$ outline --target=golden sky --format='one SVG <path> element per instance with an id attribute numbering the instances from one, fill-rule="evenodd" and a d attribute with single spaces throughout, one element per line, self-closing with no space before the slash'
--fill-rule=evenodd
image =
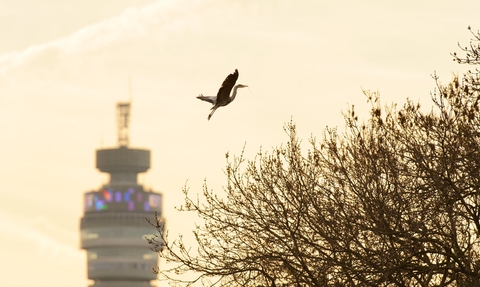
<path id="1" fill-rule="evenodd" d="M 183 195 L 180 190 L 187 180 L 192 194 L 200 193 L 204 178 L 219 193 L 226 182 L 223 172 L 226 151 L 238 155 L 246 142 L 246 155 L 251 158 L 261 147 L 266 151 L 287 141 L 282 126 L 293 118 L 305 143 L 312 134 L 320 138 L 326 125 L 343 127 L 341 113 L 352 103 L 361 111 L 367 107 L 361 89 L 379 90 L 385 103 L 395 102 L 402 104 L 407 97 L 428 106 L 435 84 L 430 75 L 436 71 L 443 82 L 448 82 L 453 74 L 468 69 L 453 62 L 449 52 L 458 51 L 457 41 L 466 45 L 471 37 L 466 26 L 480 29 L 478 18 L 480 1 L 388 1 L 378 0 L 350 1 L 166 0 L 43 0 L 0 0 L 0 128 L 1 136 L 0 163 L 0 285 L 12 287 L 34 286 L 41 287 L 87 287 L 85 254 L 79 247 L 79 221 L 82 214 L 82 193 L 100 187 L 108 179 L 95 170 L 94 149 L 116 146 L 115 102 L 128 100 L 128 78 L 131 77 L 133 95 L 131 133 L 131 146 L 152 149 L 152 169 L 140 178 L 142 184 L 164 193 L 164 207 L 171 234 L 187 233 L 193 229 L 192 218 L 180 214 L 172 207 L 182 205 Z M 194 98 L 199 94 L 215 95 L 225 77 L 236 69 L 240 70 L 238 83 L 249 85 L 250 89 L 241 89 L 232 105 L 218 109 L 211 120 L 207 121 L 210 105 Z"/>

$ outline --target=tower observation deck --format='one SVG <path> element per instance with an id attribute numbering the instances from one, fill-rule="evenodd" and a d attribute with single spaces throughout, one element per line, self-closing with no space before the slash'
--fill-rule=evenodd
<path id="1" fill-rule="evenodd" d="M 119 133 L 119 148 L 100 149 L 96 151 L 96 167 L 102 172 L 110 174 L 110 182 L 98 189 L 84 193 L 84 215 L 81 219 L 81 247 L 87 251 L 88 278 L 94 281 L 93 287 L 146 287 L 151 286 L 150 281 L 155 280 L 156 276 L 151 269 L 158 266 L 158 255 L 151 250 L 145 238 L 153 236 L 155 229 L 144 218 L 149 218 L 155 222 L 155 211 L 163 224 L 162 213 L 162 194 L 146 189 L 137 182 L 137 175 L 147 171 L 150 167 L 150 151 L 146 149 L 128 148 L 128 123 L 130 103 L 118 103 L 117 108 L 117 114 Z"/>

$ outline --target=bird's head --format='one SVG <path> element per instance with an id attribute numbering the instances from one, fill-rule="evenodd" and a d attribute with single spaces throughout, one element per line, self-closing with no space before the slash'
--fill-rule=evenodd
<path id="1" fill-rule="evenodd" d="M 239 84 L 237 85 L 236 86 L 236 87 L 240 88 L 244 88 L 249 86 L 247 85 Z"/>

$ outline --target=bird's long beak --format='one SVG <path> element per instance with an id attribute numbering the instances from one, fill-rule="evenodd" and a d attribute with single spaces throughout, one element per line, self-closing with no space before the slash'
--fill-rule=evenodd
<path id="1" fill-rule="evenodd" d="M 254 95 L 255 95 L 250 89 L 248 85 L 245 85 L 245 87 L 247 87 L 251 94 Z"/>

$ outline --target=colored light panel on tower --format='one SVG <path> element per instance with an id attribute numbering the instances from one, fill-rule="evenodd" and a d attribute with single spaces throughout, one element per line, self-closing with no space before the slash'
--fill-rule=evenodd
<path id="1" fill-rule="evenodd" d="M 98 211 L 100 210 L 104 210 L 108 208 L 108 207 L 105 203 L 105 201 L 98 198 L 98 196 L 94 196 L 95 209 Z"/>
<path id="2" fill-rule="evenodd" d="M 121 202 L 122 200 L 122 192 L 118 191 L 116 192 L 115 193 L 115 201 L 117 202 Z"/>
<path id="3" fill-rule="evenodd" d="M 85 197 L 85 209 L 89 209 L 88 208 L 93 206 L 93 201 L 94 195 L 90 193 L 91 194 L 86 194 Z"/>
<path id="4" fill-rule="evenodd" d="M 85 212 L 120 212 L 124 211 L 133 212 L 149 212 L 156 211 L 161 213 L 162 207 L 162 195 L 160 194 L 138 190 L 136 191 L 133 187 L 123 191 L 116 191 L 110 188 L 86 193 L 84 199 L 84 204 Z"/>
<path id="5" fill-rule="evenodd" d="M 150 210 L 150 206 L 149 202 L 144 202 L 144 210 L 145 212 L 149 212 Z"/>
<path id="6" fill-rule="evenodd" d="M 103 191 L 103 194 L 104 198 L 107 202 L 111 202 L 113 197 L 113 191 L 110 189 L 106 190 L 105 188 Z"/>

